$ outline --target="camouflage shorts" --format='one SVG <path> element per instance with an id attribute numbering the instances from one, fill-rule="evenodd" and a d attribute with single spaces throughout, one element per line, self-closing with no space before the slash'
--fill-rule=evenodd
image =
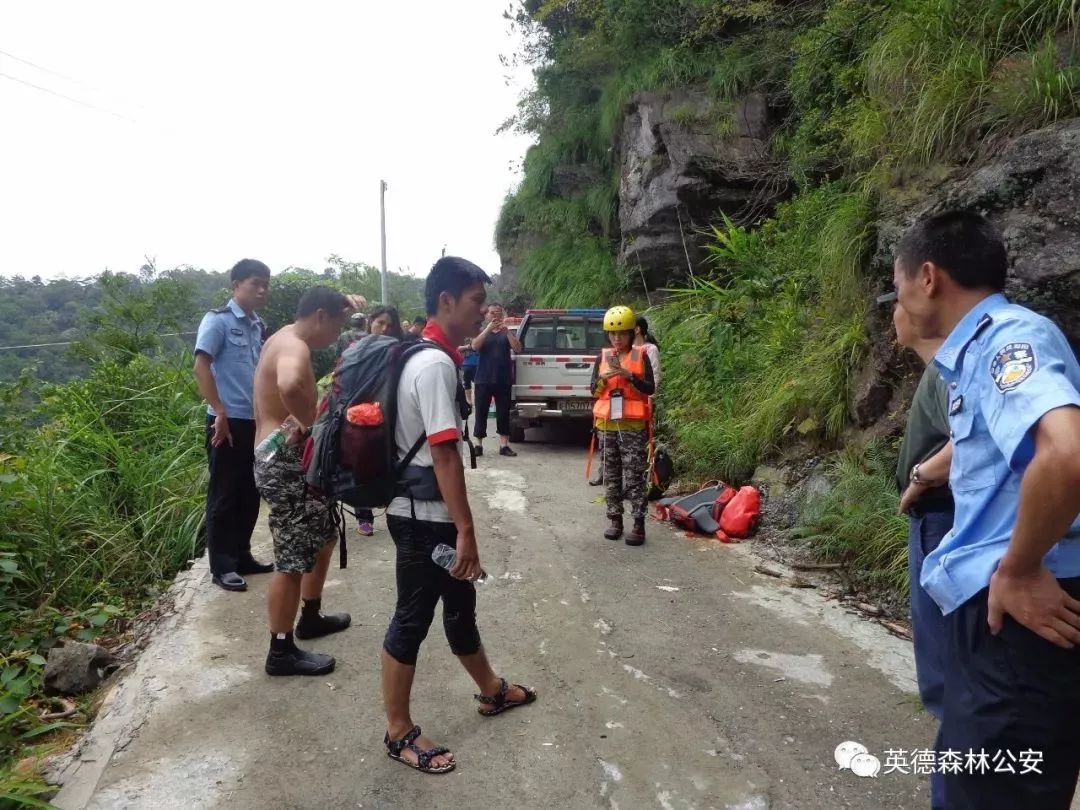
<path id="1" fill-rule="evenodd" d="M 261 496 L 270 507 L 268 524 L 273 538 L 276 569 L 285 573 L 307 573 L 313 570 L 319 549 L 337 539 L 336 527 L 328 504 L 310 493 L 302 470 L 299 448 L 288 446 L 281 446 L 266 459 L 265 447 L 269 438 L 256 448 L 254 471 L 256 485 Z"/>

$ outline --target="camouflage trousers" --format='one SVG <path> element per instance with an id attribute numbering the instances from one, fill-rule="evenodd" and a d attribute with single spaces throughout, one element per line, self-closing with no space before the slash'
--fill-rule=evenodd
<path id="1" fill-rule="evenodd" d="M 319 550 L 337 538 L 336 527 L 328 504 L 315 496 L 309 491 L 302 468 L 299 448 L 286 444 L 267 454 L 269 438 L 256 448 L 254 469 L 256 488 L 270 507 L 268 522 L 273 540 L 276 570 L 285 573 L 308 573 L 313 570 Z"/>
<path id="2" fill-rule="evenodd" d="M 646 429 L 633 430 L 608 430 L 602 432 L 604 481 L 606 488 L 607 516 L 612 519 L 623 515 L 623 501 L 629 501 L 632 518 L 645 518 L 647 513 L 648 437 Z"/>

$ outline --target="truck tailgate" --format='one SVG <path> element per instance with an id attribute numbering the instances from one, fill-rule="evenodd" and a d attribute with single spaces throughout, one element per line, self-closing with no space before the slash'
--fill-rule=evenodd
<path id="1" fill-rule="evenodd" d="M 515 400 L 562 398 L 592 398 L 589 385 L 596 356 L 585 354 L 550 355 L 530 354 L 525 352 L 515 358 L 516 373 L 513 394 Z"/>

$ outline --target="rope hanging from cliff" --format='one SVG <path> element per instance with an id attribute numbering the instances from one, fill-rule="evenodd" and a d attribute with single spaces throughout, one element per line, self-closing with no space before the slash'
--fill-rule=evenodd
<path id="1" fill-rule="evenodd" d="M 677 202 L 676 207 L 676 211 L 680 229 L 680 236 L 681 238 L 685 256 L 687 261 L 689 274 L 691 279 L 695 279 L 694 273 L 686 242 L 679 204 Z"/>

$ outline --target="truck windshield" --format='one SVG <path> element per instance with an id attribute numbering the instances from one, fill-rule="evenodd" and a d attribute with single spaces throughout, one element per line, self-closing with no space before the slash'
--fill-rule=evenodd
<path id="1" fill-rule="evenodd" d="M 528 351 L 540 352 L 575 351 L 594 351 L 607 346 L 606 336 L 603 331 L 601 318 L 565 315 L 530 316 L 522 347 Z"/>

